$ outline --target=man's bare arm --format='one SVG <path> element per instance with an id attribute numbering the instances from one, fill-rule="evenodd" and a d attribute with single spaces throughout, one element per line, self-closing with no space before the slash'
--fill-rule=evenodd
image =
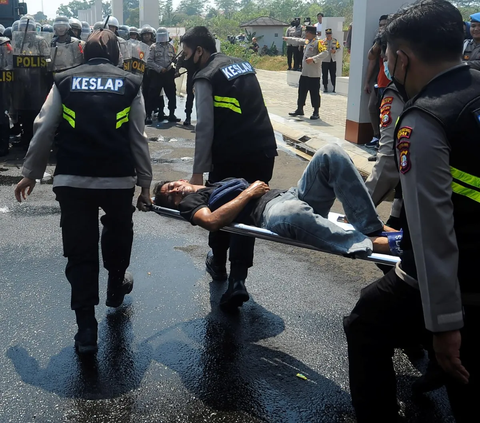
<path id="1" fill-rule="evenodd" d="M 193 217 L 193 223 L 212 232 L 217 231 L 233 222 L 238 215 L 252 199 L 261 197 L 270 190 L 269 186 L 265 183 L 261 181 L 256 181 L 234 199 L 220 207 L 213 212 L 208 207 L 204 207 L 198 210 Z"/>

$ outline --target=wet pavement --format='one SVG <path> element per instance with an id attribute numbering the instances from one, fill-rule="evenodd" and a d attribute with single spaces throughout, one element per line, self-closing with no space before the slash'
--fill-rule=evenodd
<path id="1" fill-rule="evenodd" d="M 73 337 L 76 331 L 74 315 L 69 307 L 70 289 L 63 272 L 67 261 L 62 255 L 59 209 L 49 184 L 38 184 L 26 203 L 15 203 L 12 188 L 20 176 L 21 153 L 12 152 L 0 166 L 0 422 L 93 422 L 270 423 L 355 422 L 348 387 L 346 345 L 341 318 L 350 311 L 358 298 L 360 289 L 380 276 L 381 272 L 373 264 L 259 240 L 256 244 L 255 266 L 250 270 L 247 285 L 251 298 L 236 315 L 223 314 L 217 306 L 226 287 L 224 283 L 212 282 L 203 268 L 207 250 L 207 231 L 184 222 L 150 213 L 134 213 L 135 235 L 130 269 L 135 277 L 134 289 L 119 309 L 106 308 L 106 273 L 102 268 L 100 276 L 100 305 L 95 309 L 99 327 L 99 351 L 95 358 L 80 360 L 73 349 Z M 148 131 L 155 180 L 188 177 L 191 172 L 194 142 L 192 129 L 170 124 L 158 129 L 153 124 Z M 424 358 L 412 364 L 403 353 L 397 352 L 394 358 L 398 378 L 399 396 L 408 422 L 453 422 L 443 389 L 418 400 L 412 400 L 410 385 L 427 365 Z M 295 183 L 308 162 L 282 146 L 271 187 L 287 188 Z M 387 214 L 389 205 L 385 204 L 380 213 Z M 53 157 L 46 172 L 53 172 Z"/>

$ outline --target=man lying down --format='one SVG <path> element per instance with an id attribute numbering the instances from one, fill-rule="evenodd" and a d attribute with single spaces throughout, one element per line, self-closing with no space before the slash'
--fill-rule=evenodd
<path id="1" fill-rule="evenodd" d="M 400 251 L 398 247 L 401 237 L 401 233 L 385 226 L 379 218 L 362 179 L 349 157 L 339 146 L 332 144 L 318 150 L 306 168 L 296 187 L 287 190 L 271 189 L 262 180 L 249 184 L 243 179 L 231 178 L 207 186 L 190 184 L 187 180 L 170 181 L 156 184 L 154 188 L 154 201 L 156 205 L 179 210 L 182 217 L 194 225 L 198 225 L 210 231 L 216 231 L 233 222 L 242 223 L 267 229 L 281 236 L 300 241 L 326 251 L 347 256 L 368 256 L 373 252 L 398 255 Z M 328 220 L 328 215 L 336 198 L 341 202 L 348 221 L 355 229 L 348 231 Z M 243 301 L 237 299 L 232 306 L 241 306 Z M 232 286 L 226 291 L 235 291 L 233 281 L 229 281 Z M 238 297 L 248 300 L 248 294 Z M 244 287 L 238 287 L 238 291 L 246 291 Z"/>

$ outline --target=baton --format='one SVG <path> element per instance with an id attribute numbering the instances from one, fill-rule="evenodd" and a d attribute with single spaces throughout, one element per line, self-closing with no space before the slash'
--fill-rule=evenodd
<path id="1" fill-rule="evenodd" d="M 22 54 L 25 41 L 26 36 L 28 29 L 28 27 L 30 19 L 28 17 L 27 22 L 27 24 L 25 30 L 24 37 L 22 41 L 21 49 L 20 54 Z"/>

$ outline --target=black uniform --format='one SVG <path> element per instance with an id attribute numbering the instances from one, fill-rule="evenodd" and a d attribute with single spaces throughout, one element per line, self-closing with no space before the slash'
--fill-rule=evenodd
<path id="1" fill-rule="evenodd" d="M 195 86 L 200 83 L 208 82 L 213 100 L 213 141 L 211 147 L 211 164 L 204 168 L 200 167 L 199 163 L 194 163 L 194 173 L 202 173 L 209 170 L 209 182 L 217 182 L 229 177 L 241 177 L 250 182 L 261 180 L 268 183 L 272 177 L 274 162 L 274 158 L 277 154 L 274 134 L 259 84 L 252 66 L 247 62 L 217 53 L 212 55 L 206 67 L 195 74 L 194 80 Z M 230 246 L 231 277 L 246 279 L 247 269 L 253 265 L 254 238 L 231 236 L 225 232 L 210 233 L 209 244 L 212 248 L 215 258 L 221 263 L 226 261 L 227 250 Z M 197 116 L 200 123 L 202 110 L 198 105 L 203 101 L 197 96 Z M 201 148 L 197 138 L 196 157 Z"/>

